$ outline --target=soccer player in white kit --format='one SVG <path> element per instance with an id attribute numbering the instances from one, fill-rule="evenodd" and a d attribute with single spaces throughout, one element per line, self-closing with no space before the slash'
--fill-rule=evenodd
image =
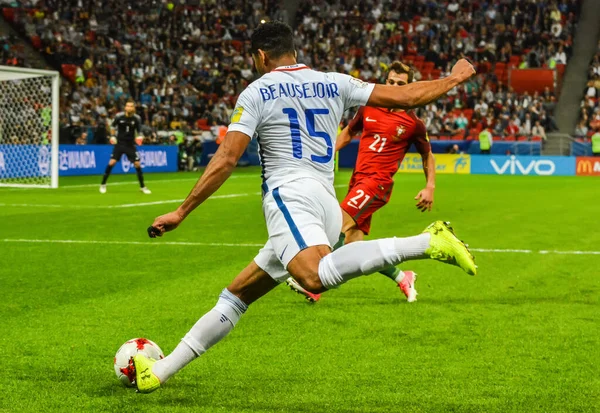
<path id="1" fill-rule="evenodd" d="M 353 278 L 372 273 L 407 260 L 430 258 L 458 266 L 471 275 L 477 273 L 474 260 L 466 245 L 457 239 L 449 225 L 440 221 L 431 224 L 421 235 L 405 238 L 392 238 L 357 242 L 346 245 L 333 252 L 332 247 L 338 240 L 342 223 L 342 216 L 333 185 L 334 172 L 333 157 L 338 124 L 346 108 L 362 105 L 406 109 L 424 105 L 435 100 L 474 75 L 475 71 L 469 62 L 461 60 L 455 65 L 450 76 L 440 80 L 414 83 L 402 87 L 369 84 L 343 74 L 318 72 L 296 62 L 292 29 L 281 22 L 268 22 L 258 27 L 251 36 L 252 55 L 258 72 L 263 76 L 245 89 L 238 99 L 226 137 L 194 188 L 178 209 L 155 219 L 149 234 L 153 237 L 175 229 L 189 214 L 219 188 L 231 174 L 251 139 L 258 139 L 263 170 L 263 207 L 269 238 L 256 257 L 221 294 L 215 307 L 198 320 L 171 354 L 157 362 L 140 354 L 133 357 L 138 391 L 146 393 L 153 391 L 189 363 L 222 339 L 230 332 L 250 305 L 292 275 L 307 291 L 318 293 L 334 288 Z"/>

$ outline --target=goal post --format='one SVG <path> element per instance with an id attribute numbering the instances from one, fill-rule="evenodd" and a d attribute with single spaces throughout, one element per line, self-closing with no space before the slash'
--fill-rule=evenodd
<path id="1" fill-rule="evenodd" d="M 60 77 L 59 72 L 16 67 L 0 66 L 0 187 L 6 186 L 28 188 L 57 188 L 59 167 L 59 99 Z"/>

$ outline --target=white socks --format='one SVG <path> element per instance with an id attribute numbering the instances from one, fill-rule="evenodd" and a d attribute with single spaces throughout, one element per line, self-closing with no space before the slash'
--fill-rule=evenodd
<path id="1" fill-rule="evenodd" d="M 163 359 L 156 362 L 153 367 L 152 371 L 159 379 L 163 383 L 193 360 L 204 353 L 211 347 L 222 339 L 232 330 L 248 307 L 245 303 L 226 289 L 224 289 L 220 295 L 216 306 L 198 320 L 192 328 L 185 336 L 172 353 Z"/>
<path id="2" fill-rule="evenodd" d="M 347 244 L 321 259 L 319 266 L 319 277 L 324 287 L 328 289 L 334 288 L 348 281 L 361 275 L 367 275 L 382 270 L 387 267 L 397 265 L 404 261 L 425 258 L 425 252 L 429 247 L 430 233 L 424 233 L 417 236 L 405 238 L 391 238 L 368 241 L 361 241 Z"/>
<path id="3" fill-rule="evenodd" d="M 400 284 L 402 281 L 405 275 L 403 271 L 400 270 L 398 274 L 395 279 L 395 282 L 398 284 Z"/>

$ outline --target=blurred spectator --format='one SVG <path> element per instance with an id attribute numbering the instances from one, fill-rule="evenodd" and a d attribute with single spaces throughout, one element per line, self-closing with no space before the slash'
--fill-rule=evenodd
<path id="1" fill-rule="evenodd" d="M 576 137 L 581 137 L 585 138 L 587 135 L 588 131 L 588 127 L 586 126 L 586 122 L 582 119 L 577 125 L 574 133 Z"/>
<path id="2" fill-rule="evenodd" d="M 493 137 L 491 131 L 486 128 L 481 131 L 479 135 L 480 149 L 482 154 L 490 154 L 491 149 L 493 145 Z"/>
<path id="3" fill-rule="evenodd" d="M 539 120 L 536 120 L 531 133 L 533 136 L 537 136 L 541 137 L 545 142 L 547 138 L 544 127 L 541 124 Z"/>

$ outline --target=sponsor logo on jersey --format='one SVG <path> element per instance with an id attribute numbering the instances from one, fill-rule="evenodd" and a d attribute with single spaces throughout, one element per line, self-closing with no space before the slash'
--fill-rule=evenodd
<path id="1" fill-rule="evenodd" d="M 377 120 L 375 119 L 371 119 L 371 118 L 367 116 L 365 119 L 366 122 L 377 122 Z"/>
<path id="2" fill-rule="evenodd" d="M 239 122 L 243 113 L 244 109 L 243 107 L 239 106 L 237 107 L 236 107 L 231 117 L 231 123 L 235 123 Z"/>
<path id="3" fill-rule="evenodd" d="M 366 88 L 368 85 L 368 83 L 356 78 L 351 78 L 349 82 L 360 88 Z"/>

